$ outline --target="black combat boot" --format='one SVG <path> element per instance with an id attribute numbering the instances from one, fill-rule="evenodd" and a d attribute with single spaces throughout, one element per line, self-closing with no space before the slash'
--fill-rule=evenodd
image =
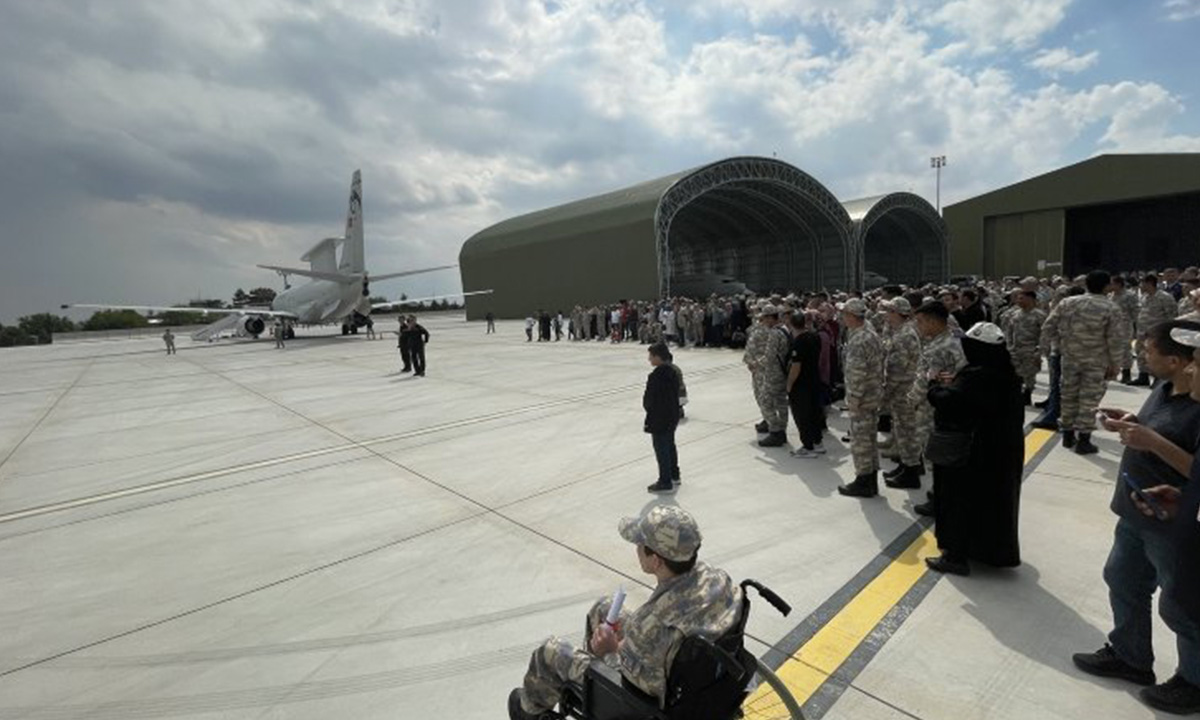
<path id="1" fill-rule="evenodd" d="M 839 494 L 850 497 L 872 498 L 878 495 L 878 480 L 876 472 L 858 475 L 852 483 L 838 487 Z"/>
<path id="2" fill-rule="evenodd" d="M 905 466 L 903 472 L 899 475 L 891 479 L 885 479 L 885 483 L 888 487 L 896 489 L 919 489 L 921 486 L 921 481 L 919 473 L 919 468 L 915 466 Z"/>
<path id="3" fill-rule="evenodd" d="M 1120 382 L 1123 384 L 1127 385 L 1131 384 L 1132 380 L 1131 375 L 1131 370 L 1127 368 L 1121 371 Z"/>
<path id="4" fill-rule="evenodd" d="M 1140 372 L 1136 379 L 1132 380 L 1127 384 L 1131 386 L 1146 387 L 1152 385 L 1148 373 Z"/>
<path id="5" fill-rule="evenodd" d="M 1081 455 L 1089 455 L 1097 453 L 1098 449 L 1091 441 L 1091 433 L 1080 433 L 1074 448 L 1075 453 Z"/>
<path id="6" fill-rule="evenodd" d="M 676 488 L 676 486 L 672 480 L 660 480 L 655 483 L 648 486 L 647 488 L 648 492 L 655 494 L 663 494 L 673 492 Z"/>
<path id="7" fill-rule="evenodd" d="M 1032 397 L 1032 389 L 1028 389 L 1023 392 L 1023 405 L 1027 407 L 1033 404 Z"/>
<path id="8" fill-rule="evenodd" d="M 904 474 L 906 467 L 903 463 L 898 463 L 896 467 L 883 473 L 884 480 L 891 480 Z"/>
<path id="9" fill-rule="evenodd" d="M 1064 430 L 1062 434 L 1062 446 L 1067 449 L 1071 449 L 1075 447 L 1077 440 L 1076 432 L 1073 430 Z"/>
<path id="10" fill-rule="evenodd" d="M 755 429 L 757 433 L 764 434 L 769 431 L 769 425 L 764 421 L 755 425 Z"/>
<path id="11" fill-rule="evenodd" d="M 758 445 L 761 447 L 778 447 L 784 445 L 786 442 L 786 433 L 783 431 L 777 431 L 775 432 L 769 432 L 766 437 L 758 441 Z"/>

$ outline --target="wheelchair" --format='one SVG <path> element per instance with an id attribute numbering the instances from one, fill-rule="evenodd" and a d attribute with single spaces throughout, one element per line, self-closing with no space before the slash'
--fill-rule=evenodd
<path id="1" fill-rule="evenodd" d="M 786 617 L 791 611 L 790 606 L 772 591 L 754 580 L 745 580 L 740 585 L 743 592 L 742 613 L 737 623 L 714 642 L 695 636 L 685 637 L 669 671 L 664 708 L 660 708 L 657 699 L 644 693 L 624 679 L 618 671 L 602 662 L 591 662 L 581 684 L 567 687 L 556 714 L 561 720 L 755 720 L 803 720 L 802 710 L 780 679 L 744 647 L 744 633 L 750 610 L 750 587 Z M 779 698 L 779 703 L 745 712 L 742 704 L 757 684 L 756 678 L 769 685 Z"/>

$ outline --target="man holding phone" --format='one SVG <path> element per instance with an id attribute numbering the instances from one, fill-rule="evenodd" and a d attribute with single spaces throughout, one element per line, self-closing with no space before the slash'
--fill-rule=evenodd
<path id="1" fill-rule="evenodd" d="M 1193 348 L 1177 340 L 1180 330 L 1200 336 L 1200 324 L 1171 321 L 1152 326 L 1146 334 L 1145 355 L 1147 368 L 1159 380 L 1138 414 L 1102 409 L 1099 413 L 1104 429 L 1118 433 L 1126 447 L 1121 460 L 1119 476 L 1111 508 L 1119 517 L 1104 572 L 1115 624 L 1102 650 L 1073 655 L 1075 666 L 1092 675 L 1116 678 L 1146 686 L 1139 695 L 1151 707 L 1179 714 L 1200 713 L 1200 616 L 1179 601 L 1192 574 L 1181 560 L 1179 542 L 1166 518 L 1174 504 L 1175 492 L 1160 487 L 1186 489 L 1200 443 L 1200 400 L 1200 387 L 1193 389 Z M 1177 639 L 1179 669 L 1169 681 L 1156 685 L 1151 637 L 1152 594 L 1161 587 L 1160 614 Z"/>

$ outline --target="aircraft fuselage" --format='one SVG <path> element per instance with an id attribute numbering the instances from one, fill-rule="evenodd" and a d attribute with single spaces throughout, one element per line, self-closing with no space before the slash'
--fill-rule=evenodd
<path id="1" fill-rule="evenodd" d="M 359 283 L 346 284 L 317 279 L 295 287 L 290 288 L 277 295 L 271 303 L 271 310 L 291 313 L 297 316 L 297 322 L 304 324 L 316 324 L 339 323 L 357 310 L 364 315 L 370 314 L 370 305 L 362 295 L 362 287 Z"/>

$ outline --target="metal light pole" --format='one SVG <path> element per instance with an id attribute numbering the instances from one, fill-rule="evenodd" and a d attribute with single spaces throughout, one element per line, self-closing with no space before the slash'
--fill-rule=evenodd
<path id="1" fill-rule="evenodd" d="M 930 157 L 931 167 L 936 170 L 936 206 L 938 214 L 940 215 L 940 178 L 941 170 L 946 164 L 946 156 L 942 155 L 940 156 Z"/>

